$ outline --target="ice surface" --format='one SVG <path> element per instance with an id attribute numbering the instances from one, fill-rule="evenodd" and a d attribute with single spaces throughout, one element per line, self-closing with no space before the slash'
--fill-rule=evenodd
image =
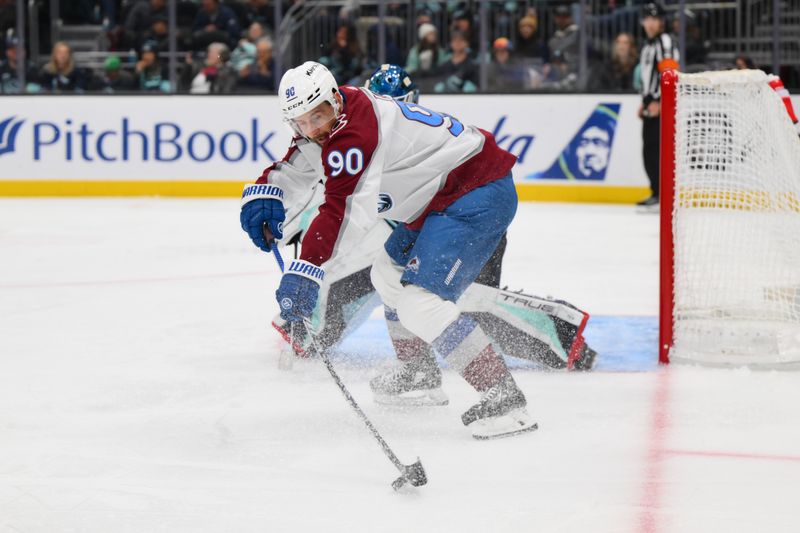
<path id="1" fill-rule="evenodd" d="M 664 532 L 795 532 L 800 530 L 800 374 L 653 365 L 657 300 L 657 217 L 636 214 L 631 206 L 523 204 L 510 233 L 503 283 L 535 293 L 568 299 L 597 316 L 586 336 L 601 351 L 597 373 L 588 374 L 543 373 L 517 367 L 516 374 L 541 429 L 530 435 L 489 442 L 474 442 L 458 417 L 477 397 L 456 374 L 444 372 L 450 406 L 401 411 L 372 404 L 367 379 L 392 361 L 378 321 L 371 321 L 337 353 L 334 363 L 364 409 L 405 463 L 421 457 L 429 478 L 428 486 L 406 494 L 395 494 L 389 485 L 397 475 L 318 361 L 298 361 L 290 372 L 277 370 L 279 340 L 269 327 L 278 275 L 273 258 L 254 249 L 238 226 L 237 200 L 49 200 L 0 200 L 0 532 L 146 532 L 409 531 Z"/>

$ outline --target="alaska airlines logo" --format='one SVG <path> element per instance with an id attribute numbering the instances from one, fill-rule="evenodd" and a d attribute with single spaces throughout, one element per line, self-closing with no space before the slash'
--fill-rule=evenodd
<path id="1" fill-rule="evenodd" d="M 0 123 L 0 155 L 7 153 L 11 153 L 15 151 L 16 138 L 20 128 L 24 122 L 24 120 L 14 121 L 15 117 L 13 116 L 1 122 Z"/>
<path id="2" fill-rule="evenodd" d="M 393 200 L 391 196 L 387 193 L 380 193 L 378 203 L 378 213 L 382 213 L 390 210 L 393 206 Z"/>
<path id="3" fill-rule="evenodd" d="M 513 154 L 517 159 L 517 163 L 522 164 L 536 136 L 530 134 L 526 134 L 518 136 L 506 133 L 502 131 L 508 117 L 504 114 L 498 121 L 493 129 L 492 134 L 495 138 L 496 143 L 502 148 Z"/>
<path id="4" fill-rule="evenodd" d="M 609 161 L 621 103 L 613 104 L 598 104 L 588 119 L 581 127 L 568 145 L 547 170 L 533 173 L 525 177 L 529 179 L 604 180 Z"/>

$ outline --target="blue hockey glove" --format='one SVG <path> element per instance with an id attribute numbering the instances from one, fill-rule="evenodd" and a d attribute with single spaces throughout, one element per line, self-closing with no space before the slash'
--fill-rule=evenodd
<path id="1" fill-rule="evenodd" d="M 270 251 L 270 240 L 265 234 L 265 226 L 273 238 L 278 239 L 283 238 L 282 229 L 285 213 L 282 201 L 284 192 L 277 186 L 265 184 L 247 184 L 244 189 L 242 196 L 242 203 L 240 217 L 241 226 L 257 247 L 265 251 Z"/>
<path id="2" fill-rule="evenodd" d="M 296 259 L 292 261 L 283 276 L 276 295 L 280 308 L 280 317 L 289 322 L 300 322 L 303 318 L 311 316 L 317 301 L 321 282 L 324 277 L 324 272 L 321 268 L 306 261 Z"/>

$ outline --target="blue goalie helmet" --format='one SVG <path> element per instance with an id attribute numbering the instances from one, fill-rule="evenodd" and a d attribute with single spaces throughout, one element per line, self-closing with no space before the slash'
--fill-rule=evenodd
<path id="1" fill-rule="evenodd" d="M 365 83 L 365 87 L 374 93 L 389 96 L 400 101 L 417 103 L 419 98 L 419 91 L 416 85 L 405 70 L 397 65 L 383 64 L 372 75 Z"/>

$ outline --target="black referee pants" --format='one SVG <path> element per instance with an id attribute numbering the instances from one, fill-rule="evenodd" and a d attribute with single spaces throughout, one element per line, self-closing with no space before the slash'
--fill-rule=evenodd
<path id="1" fill-rule="evenodd" d="M 650 183 L 650 187 L 653 195 L 658 197 L 660 193 L 660 161 L 659 157 L 660 147 L 660 116 L 658 117 L 644 117 L 642 130 L 643 140 L 643 156 L 644 166 Z"/>

